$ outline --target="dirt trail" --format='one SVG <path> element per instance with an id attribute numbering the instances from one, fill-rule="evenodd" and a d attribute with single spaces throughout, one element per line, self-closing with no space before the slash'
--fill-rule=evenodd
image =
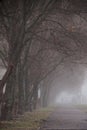
<path id="1" fill-rule="evenodd" d="M 80 130 L 85 130 L 83 129 L 87 130 L 87 113 L 86 113 L 83 111 L 77 108 L 68 106 L 67 107 L 63 106 L 59 107 L 58 106 L 55 110 L 46 121 L 45 120 L 40 130 L 74 130 L 72 129 L 77 130 L 77 129 Z"/>

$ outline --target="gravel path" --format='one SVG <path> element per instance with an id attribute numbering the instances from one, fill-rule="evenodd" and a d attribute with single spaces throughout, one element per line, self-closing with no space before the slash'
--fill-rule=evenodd
<path id="1" fill-rule="evenodd" d="M 77 108 L 68 106 L 67 107 L 63 106 L 59 107 L 58 106 L 55 110 L 46 121 L 45 120 L 40 130 L 74 130 L 72 129 L 77 130 L 85 130 L 83 129 L 87 130 L 87 113 L 84 112 Z"/>

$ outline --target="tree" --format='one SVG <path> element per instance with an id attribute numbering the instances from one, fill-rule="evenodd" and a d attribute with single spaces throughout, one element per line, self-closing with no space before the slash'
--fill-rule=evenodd
<path id="1" fill-rule="evenodd" d="M 27 43 L 29 44 L 30 39 L 31 41 L 32 36 L 31 31 L 32 31 L 37 28 L 38 24 L 42 23 L 41 22 L 44 18 L 50 9 L 54 5 L 55 1 L 52 2 L 51 0 L 45 1 L 37 1 L 39 2 L 33 1 L 23 0 L 17 1 L 17 0 L 13 2 L 14 1 L 9 0 L 5 1 L 2 1 L 0 4 L 1 10 L 0 8 L 1 18 L 2 24 L 5 31 L 4 36 L 7 41 L 8 47 L 9 47 L 8 54 L 8 65 L 7 70 L 0 83 L 0 88 L 4 88 L 3 87 L 7 81 L 6 94 L 7 92 L 6 99 L 9 100 L 10 95 L 12 88 L 10 83 L 13 82 L 12 79 L 13 76 L 11 76 L 15 73 L 18 62 L 24 47 Z M 10 101 L 5 101 L 8 109 L 7 112 L 7 114 L 9 110 L 12 111 L 11 106 L 13 105 L 7 105 L 9 104 L 8 102 Z M 6 118 L 8 118 L 8 113 L 7 116 Z M 11 113 L 10 114 L 11 116 Z"/>
<path id="2" fill-rule="evenodd" d="M 87 40 L 83 40 L 84 38 L 84 34 L 80 33 L 76 27 L 77 26 L 76 21 L 73 21 L 75 16 L 79 13 L 79 8 L 77 8 L 77 1 L 75 6 L 74 2 L 66 0 L 60 1 L 43 0 L 41 1 L 29 0 L 31 1 L 25 0 L 14 1 L 9 0 L 5 1 L 5 0 L 0 3 L 0 24 L 2 28 L 0 31 L 1 34 L 5 40 L 5 44 L 7 45 L 6 49 L 6 53 L 4 50 L 4 46 L 0 51 L 1 57 L 4 64 L 6 64 L 7 70 L 0 83 L 1 96 L 0 97 L 0 104 L 3 101 L 5 104 L 4 110 L 2 116 L 3 119 L 11 119 L 12 117 L 12 111 L 15 103 L 15 94 L 17 97 L 19 110 L 18 111 L 22 114 L 25 110 L 29 110 L 29 109 L 31 102 L 35 109 L 37 101 L 38 86 L 40 82 L 47 78 L 57 67 L 57 66 L 66 61 L 70 62 L 74 62 L 78 60 L 82 61 L 81 60 L 81 54 L 79 57 L 80 51 L 84 52 L 84 48 L 87 46 L 82 47 L 82 43 Z M 2 92 L 3 87 L 6 83 L 6 91 L 4 96 Z M 47 87 L 43 88 L 43 90 L 48 91 L 46 90 L 51 90 Z M 17 92 L 13 91 L 17 88 Z M 3 118 L 4 112 L 6 113 L 4 117 Z M 81 38 L 80 40 L 79 36 L 80 34 Z M 24 105 L 25 103 L 25 107 L 24 109 Z"/>

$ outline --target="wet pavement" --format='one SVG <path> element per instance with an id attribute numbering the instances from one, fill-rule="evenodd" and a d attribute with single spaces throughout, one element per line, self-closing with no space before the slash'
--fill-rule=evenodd
<path id="1" fill-rule="evenodd" d="M 83 129 L 87 130 L 87 113 L 77 108 L 70 106 L 68 106 L 64 107 L 66 106 L 62 106 L 60 107 L 56 107 L 54 112 L 50 115 L 48 119 L 45 121 L 44 122 L 41 127 L 40 130 L 85 130 Z"/>

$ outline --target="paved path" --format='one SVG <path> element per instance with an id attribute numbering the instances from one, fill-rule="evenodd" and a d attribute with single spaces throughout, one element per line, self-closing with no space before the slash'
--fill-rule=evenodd
<path id="1" fill-rule="evenodd" d="M 66 106 L 68 107 L 62 106 L 61 107 L 57 107 L 55 110 L 45 122 L 44 120 L 43 126 L 42 124 L 41 130 L 74 130 L 72 129 L 77 130 L 77 129 L 80 130 L 85 130 L 83 129 L 87 130 L 87 113 L 86 113 L 81 110 L 74 107 Z"/>

